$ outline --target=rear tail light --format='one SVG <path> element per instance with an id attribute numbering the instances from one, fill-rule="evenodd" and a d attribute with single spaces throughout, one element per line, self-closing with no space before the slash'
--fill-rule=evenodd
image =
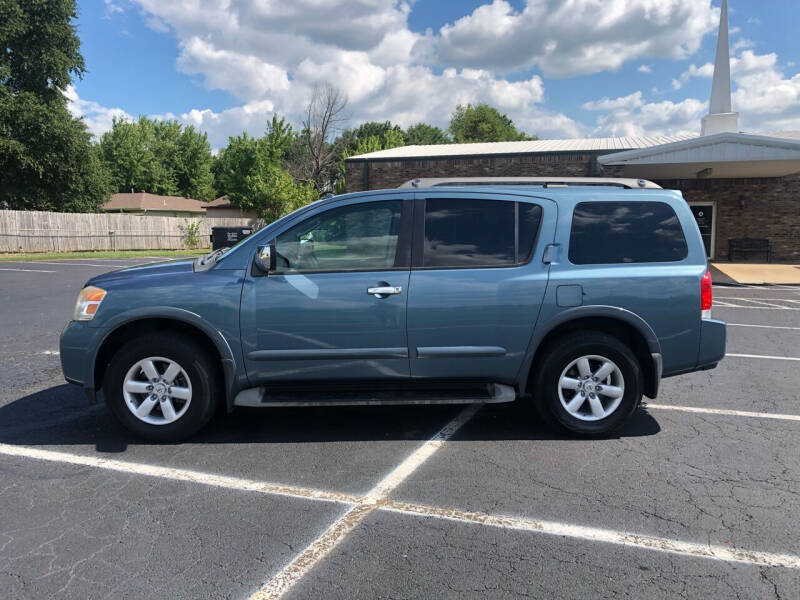
<path id="1" fill-rule="evenodd" d="M 702 319 L 711 319 L 712 297 L 712 280 L 710 270 L 707 270 L 703 276 L 700 283 L 701 301 L 701 313 Z"/>

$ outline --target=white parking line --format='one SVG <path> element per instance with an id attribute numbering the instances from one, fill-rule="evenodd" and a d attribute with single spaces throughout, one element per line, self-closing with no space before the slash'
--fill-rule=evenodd
<path id="1" fill-rule="evenodd" d="M 53 462 L 92 467 L 126 473 L 201 484 L 229 489 L 305 499 L 353 504 L 359 501 L 361 497 L 350 494 L 250 480 L 176 468 L 156 466 L 133 462 L 82 455 L 57 451 L 52 451 L 0 443 L 0 454 L 10 456 L 30 458 Z"/>
<path id="2" fill-rule="evenodd" d="M 761 359 L 779 360 L 792 361 L 800 361 L 800 358 L 796 357 L 773 356 L 767 355 L 745 354 L 731 353 L 726 353 L 724 357 L 750 358 Z"/>
<path id="3" fill-rule="evenodd" d="M 758 298 L 760 299 L 752 298 L 741 297 L 721 296 L 714 296 L 714 303 L 719 299 L 728 300 L 745 300 L 755 302 L 771 301 L 774 302 L 783 302 L 800 303 L 800 299 L 778 298 Z"/>
<path id="4" fill-rule="evenodd" d="M 383 503 L 387 502 L 388 495 L 439 449 L 460 428 L 480 409 L 481 405 L 473 405 L 466 408 L 435 435 L 409 456 L 380 482 L 365 496 L 329 527 L 312 543 L 286 565 L 252 596 L 250 600 L 271 600 L 280 598 L 286 593 L 321 560 L 337 546 L 369 515 Z"/>
<path id="5" fill-rule="evenodd" d="M 51 273 L 55 273 L 56 271 L 49 270 L 31 269 L 9 268 L 0 268 L 0 271 L 7 271 L 26 272 L 30 272 Z"/>
<path id="6" fill-rule="evenodd" d="M 700 544 L 696 543 L 613 530 L 525 518 L 495 515 L 409 503 L 389 501 L 381 509 L 408 514 L 490 526 L 505 529 L 528 531 L 569 538 L 622 545 L 639 549 L 647 549 L 688 556 L 755 565 L 776 566 L 800 570 L 800 556 L 744 550 L 724 546 Z"/>
<path id="7" fill-rule="evenodd" d="M 762 300 L 750 298 L 726 298 L 726 302 L 732 300 L 739 302 L 749 302 L 757 305 L 761 305 L 770 307 L 781 308 L 791 308 L 786 306 L 778 304 L 775 304 L 773 299 L 770 298 L 771 302 L 766 302 Z M 749 306 L 746 303 L 745 306 Z"/>
<path id="8" fill-rule="evenodd" d="M 796 421 L 800 421 L 800 415 L 773 413 L 754 412 L 725 409 L 704 408 L 673 405 L 652 404 L 648 402 L 644 406 L 649 409 L 664 410 L 670 410 L 694 413 L 741 417 Z"/>
<path id="9" fill-rule="evenodd" d="M 137 266 L 141 264 L 148 264 L 146 263 L 127 263 L 123 264 L 117 263 L 106 263 L 102 264 L 92 263 L 72 263 L 56 261 L 57 262 L 37 261 L 29 261 L 28 264 L 39 265 L 39 264 L 43 265 L 74 266 L 104 267 L 126 267 Z"/>
<path id="10" fill-rule="evenodd" d="M 785 307 L 761 306 L 739 305 L 728 303 L 718 303 L 716 300 L 713 305 L 720 308 L 752 309 L 757 310 L 793 310 L 795 311 L 800 310 L 800 307 Z"/>
<path id="11" fill-rule="evenodd" d="M 787 284 L 766 284 L 762 285 L 748 284 L 741 284 L 737 285 L 713 285 L 713 289 L 725 290 L 747 289 L 757 291 L 800 291 L 800 286 Z"/>
<path id="12" fill-rule="evenodd" d="M 800 327 L 782 326 L 751 324 L 730 323 L 726 323 L 727 326 L 732 327 L 741 327 L 764 328 L 772 329 L 793 330 L 800 330 Z"/>
<path id="13" fill-rule="evenodd" d="M 408 457 L 364 496 L 332 491 L 263 482 L 194 471 L 97 457 L 4 444 L 0 443 L 0 455 L 29 458 L 45 461 L 98 468 L 125 473 L 181 481 L 230 489 L 303 499 L 341 503 L 350 506 L 344 516 L 337 520 L 314 542 L 298 555 L 251 597 L 256 599 L 281 597 L 352 532 L 368 515 L 379 509 L 414 516 L 427 517 L 513 530 L 525 531 L 593 542 L 617 544 L 633 548 L 722 561 L 800 569 L 800 556 L 765 552 L 691 542 L 627 532 L 566 523 L 483 513 L 389 500 L 389 494 L 422 465 L 480 409 L 479 404 L 467 408 Z M 800 415 L 792 415 L 652 404 L 646 404 L 647 408 L 733 416 L 800 421 Z"/>

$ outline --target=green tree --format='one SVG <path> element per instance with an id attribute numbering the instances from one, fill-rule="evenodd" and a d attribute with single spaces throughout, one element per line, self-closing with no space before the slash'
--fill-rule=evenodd
<path id="1" fill-rule="evenodd" d="M 233 205 L 245 209 L 255 210 L 261 220 L 268 223 L 316 199 L 318 195 L 313 185 L 309 183 L 298 183 L 281 164 L 281 158 L 288 152 L 290 131 L 281 118 L 280 124 L 274 120 L 268 128 L 267 135 L 261 138 L 252 138 L 245 133 L 240 136 L 229 138 L 228 146 L 220 151 L 215 167 L 215 171 L 218 193 L 226 194 Z"/>
<path id="2" fill-rule="evenodd" d="M 100 138 L 101 153 L 110 173 L 113 186 L 116 192 L 144 191 L 155 194 L 172 195 L 177 194 L 177 183 L 171 178 L 168 170 L 157 153 L 155 122 L 142 116 L 137 122 L 131 122 L 124 119 L 114 119 L 111 129 Z"/>
<path id="3" fill-rule="evenodd" d="M 159 121 L 142 116 L 136 123 L 117 118 L 113 122 L 112 129 L 101 137 L 100 146 L 104 160 L 111 174 L 112 185 L 117 192 L 142 191 L 158 194 L 186 196 L 206 201 L 213 199 L 214 193 L 212 166 L 214 162 L 206 133 L 200 133 L 191 126 L 183 126 L 175 120 Z"/>
<path id="4" fill-rule="evenodd" d="M 404 137 L 406 145 L 424 145 L 445 144 L 451 142 L 446 133 L 438 127 L 423 123 L 418 123 L 409 127 L 404 133 Z"/>
<path id="5" fill-rule="evenodd" d="M 399 126 L 388 121 L 382 122 L 370 121 L 361 124 L 358 128 L 345 130 L 339 137 L 336 142 L 341 152 L 345 152 L 351 156 L 362 152 L 357 152 L 358 146 L 365 147 L 373 145 L 375 143 L 366 141 L 374 138 L 378 140 L 380 147 L 377 149 L 385 149 L 384 144 L 388 141 L 391 145 L 387 147 L 394 147 L 401 146 L 406 144 L 403 131 Z"/>
<path id="6" fill-rule="evenodd" d="M 213 158 L 206 133 L 197 131 L 192 125 L 184 126 L 177 140 L 177 150 L 172 162 L 168 159 L 165 161 L 172 170 L 178 191 L 182 195 L 208 202 L 214 198 L 214 179 L 212 171 Z"/>
<path id="7" fill-rule="evenodd" d="M 506 115 L 501 113 L 496 109 L 484 103 L 474 105 L 458 105 L 451 117 L 449 131 L 455 143 L 484 142 L 513 141 L 538 139 L 516 129 L 511 119 Z"/>
<path id="8" fill-rule="evenodd" d="M 0 0 L 0 64 L 0 205 L 15 209 L 59 210 L 64 211 L 95 210 L 109 197 L 108 176 L 92 145 L 84 123 L 69 113 L 64 93 L 74 77 L 81 77 L 85 68 L 75 27 L 76 8 L 74 0 Z"/>
<path id="9" fill-rule="evenodd" d="M 298 137 L 291 126 L 283 117 L 279 118 L 277 114 L 273 114 L 271 121 L 267 124 L 266 131 L 266 139 L 267 149 L 272 160 L 280 162 L 284 161 L 290 153 L 295 142 Z"/>

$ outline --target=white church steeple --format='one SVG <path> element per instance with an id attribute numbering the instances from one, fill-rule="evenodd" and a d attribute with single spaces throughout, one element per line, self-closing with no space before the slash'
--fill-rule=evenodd
<path id="1" fill-rule="evenodd" d="M 709 112 L 702 120 L 701 135 L 710 135 L 728 132 L 738 133 L 738 113 L 732 112 L 729 46 L 728 35 L 728 0 L 722 0 L 721 15 L 717 44 Z"/>

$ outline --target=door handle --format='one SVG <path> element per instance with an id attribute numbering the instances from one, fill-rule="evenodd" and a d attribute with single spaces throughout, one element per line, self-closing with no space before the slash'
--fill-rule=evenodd
<path id="1" fill-rule="evenodd" d="M 377 298 L 383 298 L 390 295 L 396 295 L 402 293 L 402 286 L 379 286 L 377 287 L 373 287 L 367 288 L 367 294 L 375 296 Z"/>

